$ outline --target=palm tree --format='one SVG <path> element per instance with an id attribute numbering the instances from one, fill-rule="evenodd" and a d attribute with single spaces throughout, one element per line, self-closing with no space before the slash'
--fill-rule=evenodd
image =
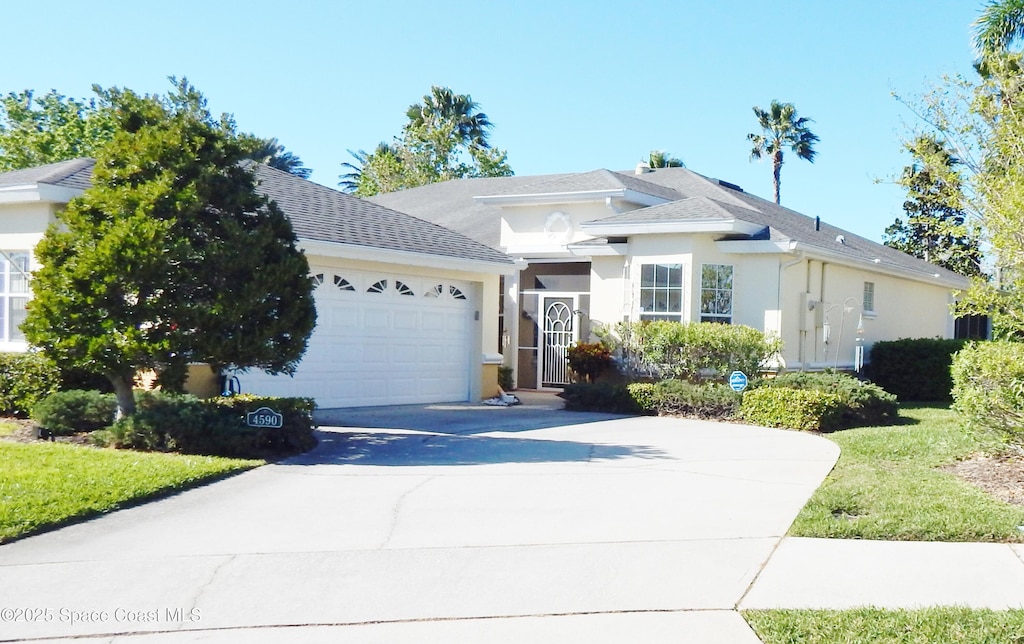
<path id="1" fill-rule="evenodd" d="M 813 162 L 816 152 L 813 147 L 820 139 L 807 128 L 812 119 L 798 116 L 795 107 L 790 103 L 781 103 L 773 99 L 768 110 L 754 106 L 753 110 L 762 129 L 762 134 L 751 133 L 746 136 L 752 145 L 750 156 L 751 160 L 760 159 L 766 156 L 771 156 L 773 164 L 774 196 L 776 204 L 780 204 L 780 176 L 783 163 L 783 148 L 788 147 L 800 158 Z"/>
<path id="2" fill-rule="evenodd" d="M 679 159 L 671 156 L 667 151 L 657 150 L 651 150 L 649 157 L 649 166 L 652 168 L 662 168 L 685 167 L 683 162 Z"/>
<path id="3" fill-rule="evenodd" d="M 373 152 L 346 150 L 354 159 L 356 163 L 344 162 L 340 165 L 347 171 L 339 176 L 339 186 L 343 192 L 364 197 L 373 196 L 380 189 L 372 175 L 372 166 L 375 159 L 390 156 L 397 161 L 399 157 L 398 147 L 382 141 L 377 146 Z"/>
<path id="4" fill-rule="evenodd" d="M 477 147 L 489 150 L 488 131 L 492 126 L 486 114 L 478 111 L 479 105 L 467 94 L 456 94 L 448 87 L 432 86 L 430 94 L 423 96 L 423 102 L 411 105 L 406 112 L 410 122 L 406 127 L 435 127 L 443 123 L 451 123 L 458 138 L 457 144 L 464 144 L 468 147 Z"/>
<path id="5" fill-rule="evenodd" d="M 285 172 L 307 179 L 312 174 L 312 169 L 305 167 L 300 158 L 293 153 L 285 149 L 276 138 L 262 138 L 251 135 L 241 135 L 241 139 L 248 149 L 248 158 Z"/>
<path id="6" fill-rule="evenodd" d="M 981 14 L 972 25 L 974 33 L 974 46 L 980 57 L 984 58 L 990 55 L 1005 52 L 1012 42 L 1024 37 L 1024 0 L 991 0 L 984 8 Z"/>

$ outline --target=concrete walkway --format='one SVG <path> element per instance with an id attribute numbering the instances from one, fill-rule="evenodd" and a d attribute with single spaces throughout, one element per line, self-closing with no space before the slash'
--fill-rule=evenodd
<path id="1" fill-rule="evenodd" d="M 355 426 L 323 428 L 320 445 L 311 453 L 166 499 L 0 547 L 0 641 L 91 636 L 87 641 L 122 642 L 464 642 L 759 642 L 735 609 L 775 606 L 948 603 L 1023 606 L 1024 552 L 1003 545 L 907 544 L 781 539 L 794 517 L 833 465 L 839 451 L 833 443 L 812 435 L 746 426 L 664 418 L 628 418 L 560 411 L 557 398 L 526 395 L 528 405 L 506 409 L 459 405 L 323 412 L 321 421 Z M 944 561 L 953 573 L 923 574 Z"/>

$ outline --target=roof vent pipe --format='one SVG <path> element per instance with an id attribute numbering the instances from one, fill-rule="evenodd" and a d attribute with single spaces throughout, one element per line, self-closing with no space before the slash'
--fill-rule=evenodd
<path id="1" fill-rule="evenodd" d="M 652 172 L 651 166 L 646 162 L 641 161 L 637 165 L 635 169 L 635 175 L 641 175 L 647 173 Z"/>
<path id="2" fill-rule="evenodd" d="M 815 231 L 820 231 L 820 222 L 821 224 L 820 216 L 816 216 L 815 219 Z"/>

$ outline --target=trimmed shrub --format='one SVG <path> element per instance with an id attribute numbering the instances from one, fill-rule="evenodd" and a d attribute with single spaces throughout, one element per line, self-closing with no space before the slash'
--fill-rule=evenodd
<path id="1" fill-rule="evenodd" d="M 514 371 L 512 367 L 502 366 L 498 366 L 498 385 L 503 391 L 510 392 L 516 388 L 513 377 Z"/>
<path id="2" fill-rule="evenodd" d="M 781 341 L 751 327 L 740 325 L 705 323 L 685 323 L 669 321 L 639 321 L 616 326 L 622 340 L 623 361 L 630 370 L 652 374 L 659 378 L 696 381 L 707 376 L 725 378 L 732 370 L 740 370 L 752 377 L 781 350 Z"/>
<path id="3" fill-rule="evenodd" d="M 611 354 L 607 346 L 599 342 L 594 343 L 578 342 L 567 349 L 566 354 L 568 365 L 573 372 L 584 382 L 594 382 L 601 373 L 611 365 L 612 361 Z"/>
<path id="4" fill-rule="evenodd" d="M 635 404 L 640 413 L 650 414 L 655 412 L 654 401 L 654 391 L 655 387 L 654 383 L 640 382 L 626 384 L 627 393 Z"/>
<path id="5" fill-rule="evenodd" d="M 96 441 L 111 446 L 143 450 L 166 451 L 235 457 L 259 457 L 296 453 L 310 449 L 316 444 L 312 422 L 313 400 L 303 398 L 271 398 L 248 395 L 202 400 L 190 395 L 167 394 L 159 392 L 142 392 L 137 395 L 137 411 L 133 416 L 118 420 L 106 432 L 97 432 Z M 283 416 L 283 427 L 248 427 L 245 423 L 246 414 L 267 406 Z"/>
<path id="6" fill-rule="evenodd" d="M 971 430 L 990 433 L 1005 443 L 1024 444 L 1024 344 L 1013 342 L 973 342 L 955 355 L 952 366 L 954 409 L 964 415 Z"/>
<path id="7" fill-rule="evenodd" d="M 664 380 L 653 385 L 652 400 L 654 409 L 660 414 L 689 416 L 705 419 L 728 419 L 734 417 L 739 410 L 742 396 L 726 385 L 715 383 L 696 384 L 677 380 Z"/>
<path id="8" fill-rule="evenodd" d="M 838 395 L 844 407 L 841 422 L 842 427 L 885 425 L 894 423 L 898 417 L 898 403 L 894 395 L 871 383 L 862 382 L 851 376 L 834 372 L 792 372 L 783 374 L 765 383 L 770 388 L 784 388 L 812 390 Z"/>
<path id="9" fill-rule="evenodd" d="M 91 432 L 111 425 L 114 421 L 117 405 L 115 397 L 111 394 L 106 394 L 92 390 L 69 390 L 51 394 L 39 402 L 32 408 L 31 417 L 38 425 L 57 435 L 67 435 L 79 432 Z"/>
<path id="10" fill-rule="evenodd" d="M 750 423 L 770 427 L 779 427 L 803 430 L 832 431 L 841 427 L 844 406 L 839 395 L 812 389 L 793 389 L 786 387 L 763 387 L 748 391 L 743 396 L 740 411 L 741 418 Z"/>
<path id="11" fill-rule="evenodd" d="M 964 348 L 968 341 L 959 339 L 919 338 L 877 342 L 871 348 L 869 361 L 866 366 L 866 375 L 875 383 L 902 401 L 948 401 L 952 399 L 953 380 L 950 372 L 954 354 Z"/>
<path id="12" fill-rule="evenodd" d="M 61 377 L 60 370 L 48 359 L 40 353 L 0 353 L 0 414 L 8 414 L 22 416 L 28 415 L 35 404 L 47 396 L 58 391 Z"/>
<path id="13" fill-rule="evenodd" d="M 578 383 L 566 385 L 562 392 L 558 395 L 565 400 L 565 409 L 575 411 L 591 411 L 624 414 L 637 414 L 650 413 L 640 402 L 649 390 L 645 387 L 639 387 L 618 383 Z"/>

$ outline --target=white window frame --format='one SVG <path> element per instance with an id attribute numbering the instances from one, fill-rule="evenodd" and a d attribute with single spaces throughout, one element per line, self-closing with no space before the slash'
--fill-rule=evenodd
<path id="1" fill-rule="evenodd" d="M 875 282 L 864 281 L 862 296 L 862 309 L 865 315 L 876 315 L 875 304 Z"/>
<path id="2" fill-rule="evenodd" d="M 31 251 L 27 249 L 0 250 L 0 342 L 7 343 L 25 343 L 25 337 L 16 327 L 14 312 L 14 300 L 22 300 L 25 304 L 31 296 L 31 289 L 29 272 L 31 265 Z M 23 263 L 22 267 L 17 267 L 11 263 L 15 259 L 21 259 Z M 18 308 L 22 313 L 19 317 L 18 323 L 24 320 L 24 305 Z"/>
<path id="3" fill-rule="evenodd" d="M 659 320 L 682 321 L 683 317 L 684 289 L 684 272 L 682 263 L 654 262 L 640 265 L 640 273 L 639 288 L 640 298 L 639 315 L 641 320 Z M 649 267 L 653 267 L 654 275 L 653 283 L 645 287 L 645 269 Z M 645 310 L 644 302 L 646 293 L 650 293 L 652 297 L 652 310 Z M 672 293 L 678 293 L 678 305 L 677 310 L 672 310 Z M 658 297 L 659 293 L 664 295 L 664 310 L 658 310 Z M 666 269 L 664 280 L 659 280 L 659 268 Z M 673 283 L 672 271 L 678 271 L 677 284 Z"/>
<path id="4" fill-rule="evenodd" d="M 735 306 L 734 290 L 735 280 L 735 266 L 731 264 L 711 263 L 703 263 L 701 267 L 700 303 L 700 322 L 713 322 L 731 324 L 733 318 Z M 729 312 L 725 313 L 717 311 L 713 312 L 705 312 L 704 297 L 706 292 L 716 293 L 723 292 L 728 292 Z M 713 286 L 704 284 L 705 270 L 710 267 L 714 267 L 717 269 L 728 268 L 729 272 L 728 289 L 720 288 L 719 282 L 720 276 L 716 270 L 716 282 Z M 719 301 L 716 296 L 713 301 Z"/>

